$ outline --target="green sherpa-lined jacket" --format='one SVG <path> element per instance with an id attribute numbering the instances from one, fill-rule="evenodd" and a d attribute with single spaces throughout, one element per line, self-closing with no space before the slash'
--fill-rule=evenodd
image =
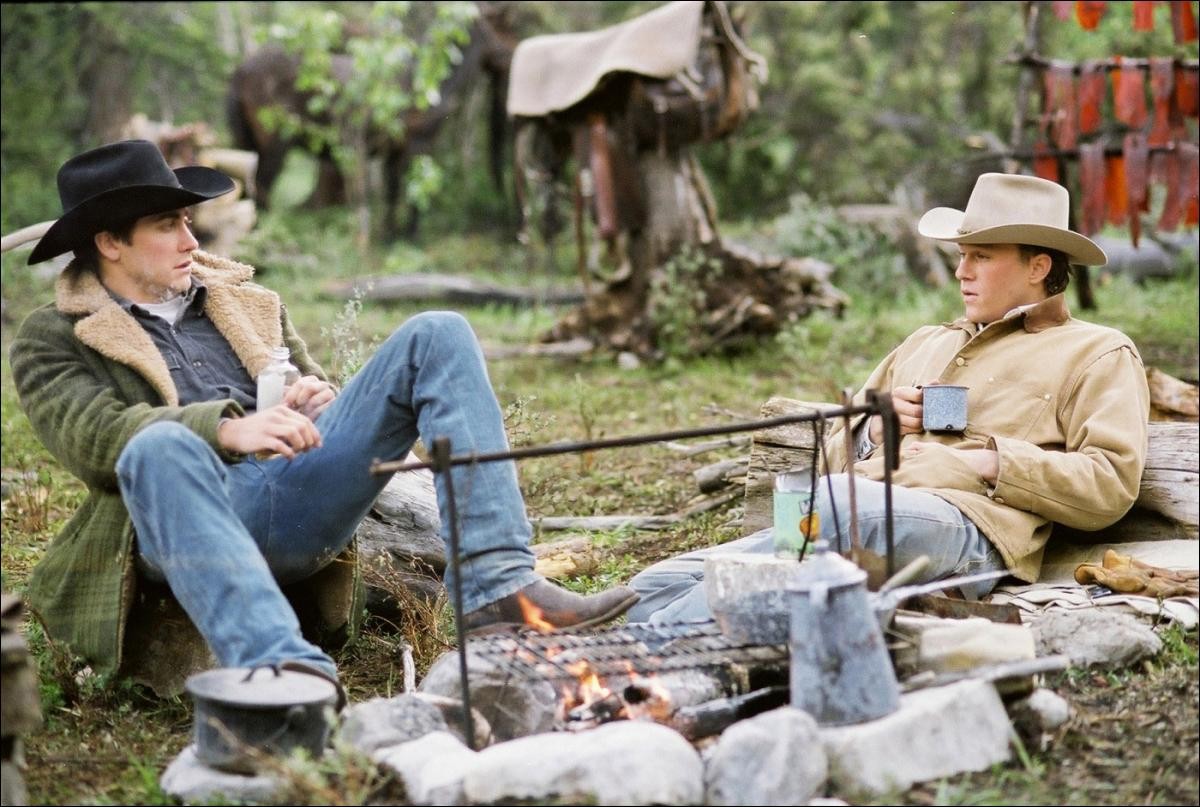
<path id="1" fill-rule="evenodd" d="M 161 421 L 179 421 L 207 441 L 229 463 L 239 459 L 219 448 L 216 431 L 221 417 L 243 415 L 240 405 L 229 399 L 181 405 L 167 366 L 147 332 L 111 298 L 94 273 L 69 264 L 56 283 L 56 301 L 34 311 L 22 325 L 11 350 L 12 371 L 21 404 L 42 444 L 89 489 L 87 498 L 45 552 L 31 574 L 27 594 L 29 604 L 52 638 L 66 643 L 98 672 L 115 671 L 121 663 L 125 626 L 138 584 L 133 526 L 119 492 L 115 468 L 118 457 L 130 439 L 147 425 Z M 254 378 L 268 362 L 270 348 L 286 344 L 300 372 L 324 377 L 289 320 L 278 294 L 251 282 L 253 267 L 199 251 L 194 254 L 193 273 L 209 288 L 204 310 Z M 330 624 L 315 626 L 316 631 L 356 628 L 359 587 L 357 569 L 354 582 L 336 597 L 339 607 L 323 615 Z"/>

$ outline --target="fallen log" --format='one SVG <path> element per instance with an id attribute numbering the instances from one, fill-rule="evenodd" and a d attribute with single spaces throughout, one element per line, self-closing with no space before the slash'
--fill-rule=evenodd
<path id="1" fill-rule="evenodd" d="M 666 529 L 695 515 L 720 507 L 741 497 L 743 493 L 742 489 L 736 488 L 714 496 L 703 496 L 695 498 L 687 506 L 673 514 L 661 515 L 620 515 L 577 517 L 552 517 L 532 518 L 531 522 L 538 530 L 571 530 L 606 531 L 627 528 L 650 530 Z"/>
<path id="2" fill-rule="evenodd" d="M 1195 421 L 1200 419 L 1200 389 L 1197 385 L 1174 377 L 1155 367 L 1146 367 L 1146 374 L 1150 392 L 1151 406 L 1150 420 L 1186 420 Z"/>
<path id="3" fill-rule="evenodd" d="M 462 304 L 554 305 L 577 304 L 584 299 L 582 293 L 575 290 L 553 289 L 543 290 L 524 288 L 507 288 L 463 277 L 432 273 L 416 273 L 404 275 L 371 277 L 331 281 L 324 286 L 324 294 L 340 299 L 360 298 L 381 302 L 398 302 L 440 300 Z"/>
<path id="4" fill-rule="evenodd" d="M 27 245 L 31 246 L 43 237 L 56 220 L 50 220 L 27 226 L 0 238 L 0 253 L 4 253 L 22 246 Z"/>
<path id="5" fill-rule="evenodd" d="M 750 444 L 751 438 L 744 435 L 731 435 L 718 439 L 692 444 L 687 444 L 675 442 L 668 442 L 664 444 L 667 449 L 680 453 L 684 456 L 692 456 L 709 451 L 721 448 L 746 446 Z"/>
<path id="6" fill-rule="evenodd" d="M 700 493 L 710 493 L 720 490 L 737 481 L 743 480 L 746 475 L 748 467 L 748 457 L 724 460 L 704 466 L 693 472 Z"/>
<path id="7" fill-rule="evenodd" d="M 594 573 L 599 567 L 601 555 L 588 536 L 575 536 L 563 540 L 533 545 L 531 548 L 535 556 L 535 571 L 544 577 L 552 579 L 565 579 Z"/>

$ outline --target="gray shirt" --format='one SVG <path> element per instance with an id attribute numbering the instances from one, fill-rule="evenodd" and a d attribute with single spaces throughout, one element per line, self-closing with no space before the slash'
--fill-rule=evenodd
<path id="1" fill-rule="evenodd" d="M 178 392 L 181 405 L 210 400 L 232 399 L 238 402 L 247 413 L 254 412 L 256 401 L 256 384 L 226 339 L 203 312 L 208 289 L 199 281 L 193 280 L 192 287 L 185 297 L 186 304 L 180 317 L 174 325 L 139 305 L 110 292 L 113 297 L 148 333 L 164 358 Z"/>

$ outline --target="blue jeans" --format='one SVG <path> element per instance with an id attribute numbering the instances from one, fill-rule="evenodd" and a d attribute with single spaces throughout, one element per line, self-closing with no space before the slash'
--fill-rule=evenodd
<path id="1" fill-rule="evenodd" d="M 922 554 L 931 558 L 921 579 L 926 580 L 1005 569 L 1003 559 L 988 540 L 960 510 L 933 494 L 892 486 L 894 554 L 897 570 Z M 768 528 L 734 541 L 664 560 L 651 566 L 634 577 L 630 584 L 642 597 L 629 612 L 629 622 L 661 623 L 713 619 L 702 584 L 705 558 L 731 553 L 774 553 L 772 529 Z M 836 474 L 819 480 L 815 507 L 820 516 L 821 536 L 836 551 L 839 533 L 842 547 L 849 550 L 849 495 L 846 474 Z M 858 477 L 855 482 L 860 538 L 864 547 L 882 556 L 886 555 L 885 486 L 880 482 Z M 968 587 L 964 594 L 976 598 L 986 595 L 995 586 L 995 580 Z M 835 509 L 838 530 L 835 534 Z"/>
<path id="2" fill-rule="evenodd" d="M 422 313 L 398 328 L 316 421 L 324 444 L 289 461 L 282 457 L 225 464 L 203 439 L 179 423 L 157 423 L 132 437 L 117 462 L 120 489 L 134 524 L 141 561 L 166 581 L 223 666 L 250 666 L 300 659 L 334 672 L 333 659 L 302 637 L 298 620 L 279 586 L 304 579 L 328 564 L 347 546 L 389 477 L 369 474 L 371 460 L 403 460 L 419 436 L 430 447 L 437 436 L 450 437 L 452 453 L 507 451 L 502 415 L 487 375 L 481 350 L 467 321 L 454 313 Z M 453 477 L 459 525 L 464 610 L 472 611 L 538 580 L 529 543 L 531 534 L 513 462 L 455 467 Z M 444 540 L 450 523 L 443 478 L 437 474 L 436 483 Z"/>

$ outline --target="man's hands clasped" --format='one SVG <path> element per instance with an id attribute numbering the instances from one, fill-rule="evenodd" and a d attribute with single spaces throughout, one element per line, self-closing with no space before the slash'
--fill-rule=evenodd
<path id="1" fill-rule="evenodd" d="M 920 434 L 924 432 L 923 419 L 923 386 L 930 386 L 940 382 L 934 380 L 922 386 L 903 386 L 892 389 L 892 402 L 899 421 L 901 437 L 908 434 Z M 999 457 L 996 451 L 988 449 L 958 449 L 960 457 L 991 485 L 996 485 L 999 471 Z M 883 440 L 882 419 L 877 415 L 872 418 L 869 425 L 869 435 L 873 443 L 880 444 Z M 904 448 L 905 454 L 914 455 L 940 444 L 923 441 L 909 442 Z"/>
<path id="2" fill-rule="evenodd" d="M 283 402 L 273 407 L 244 417 L 224 420 L 218 428 L 218 441 L 223 448 L 232 452 L 246 454 L 267 452 L 293 459 L 299 454 L 322 446 L 322 437 L 314 422 L 334 400 L 336 392 L 333 386 L 313 376 L 304 376 L 286 389 Z"/>

